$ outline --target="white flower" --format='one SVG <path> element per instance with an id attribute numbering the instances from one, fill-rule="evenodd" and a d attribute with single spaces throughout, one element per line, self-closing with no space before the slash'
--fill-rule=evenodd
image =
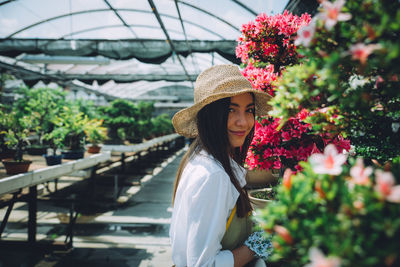
<path id="1" fill-rule="evenodd" d="M 315 21 L 313 20 L 307 25 L 303 25 L 302 28 L 301 26 L 297 32 L 297 37 L 294 43 L 297 46 L 302 44 L 303 45 L 306 47 L 308 47 L 313 38 L 313 37 L 315 33 L 315 26 L 316 28 Z"/>
<path id="2" fill-rule="evenodd" d="M 350 169 L 350 174 L 352 178 L 349 182 L 350 188 L 353 188 L 355 184 L 359 185 L 363 185 L 365 186 L 369 185 L 371 181 L 370 180 L 369 176 L 371 175 L 373 171 L 372 167 L 368 167 L 364 168 L 363 160 L 360 158 L 358 158 L 355 165 Z"/>
<path id="3" fill-rule="evenodd" d="M 351 14 L 345 13 L 340 13 L 340 12 L 342 8 L 345 3 L 345 0 L 338 0 L 333 3 L 329 1 L 324 0 L 320 3 L 323 7 L 323 12 L 317 15 L 320 19 L 324 21 L 326 30 L 331 30 L 333 26 L 335 26 L 338 21 L 346 21 L 352 18 Z"/>
<path id="4" fill-rule="evenodd" d="M 304 267 L 339 267 L 340 265 L 340 258 L 336 257 L 326 257 L 318 248 L 312 247 L 309 251 L 309 256 L 311 263 L 305 265 Z"/>
<path id="5" fill-rule="evenodd" d="M 342 164 L 347 160 L 347 156 L 343 154 L 338 154 L 336 147 L 332 144 L 330 144 L 325 147 L 324 154 L 312 154 L 309 159 L 311 165 L 315 173 L 322 174 L 339 175 L 342 171 Z"/>
<path id="6" fill-rule="evenodd" d="M 396 203 L 400 203 L 400 185 L 398 185 L 394 186 L 395 182 L 395 180 L 392 173 L 390 172 L 385 172 L 381 170 L 377 170 L 375 171 L 376 181 L 375 190 L 385 199 L 390 202 Z"/>

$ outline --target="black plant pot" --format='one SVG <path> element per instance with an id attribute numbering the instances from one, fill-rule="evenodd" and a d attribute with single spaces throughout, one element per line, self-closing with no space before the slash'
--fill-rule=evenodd
<path id="1" fill-rule="evenodd" d="M 63 156 L 64 155 L 43 155 L 45 158 L 47 165 L 50 166 L 61 164 Z"/>
<path id="2" fill-rule="evenodd" d="M 63 159 L 80 159 L 84 157 L 84 154 L 85 150 L 83 149 L 79 150 L 66 150 L 61 152 L 63 156 Z"/>

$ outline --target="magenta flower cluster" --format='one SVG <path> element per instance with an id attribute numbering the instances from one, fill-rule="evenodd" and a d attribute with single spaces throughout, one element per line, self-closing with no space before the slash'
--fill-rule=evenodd
<path id="1" fill-rule="evenodd" d="M 311 131 L 311 125 L 303 122 L 300 116 L 296 118 L 292 118 L 286 123 L 284 127 L 279 130 L 280 118 L 264 117 L 260 121 L 256 121 L 254 138 L 248 153 L 246 162 L 250 169 L 279 169 L 283 166 L 298 170 L 302 170 L 298 163 L 300 161 L 306 161 L 310 155 L 321 152 L 316 145 L 318 143 L 323 147 L 330 143 L 334 144 L 339 152 L 350 149 L 350 142 L 340 136 L 333 137 L 328 134 L 315 135 Z"/>
<path id="2" fill-rule="evenodd" d="M 272 16 L 268 16 L 264 13 L 256 17 L 255 22 L 251 22 L 242 25 L 242 36 L 238 38 L 238 45 L 236 48 L 236 56 L 241 59 L 242 63 L 246 64 L 249 68 L 253 67 L 264 67 L 266 62 L 267 63 L 275 66 L 275 72 L 280 73 L 282 68 L 287 65 L 292 64 L 297 62 L 296 46 L 294 44 L 294 37 L 298 29 L 304 25 L 307 25 L 311 19 L 311 15 L 305 14 L 299 17 L 285 10 L 283 14 L 279 14 Z"/>
<path id="3" fill-rule="evenodd" d="M 246 66 L 242 72 L 256 90 L 264 91 L 274 96 L 274 83 L 285 70 L 285 66 L 296 64 L 298 60 L 298 56 L 294 42 L 298 30 L 311 22 L 311 15 L 304 14 L 299 17 L 284 10 L 284 13 L 271 16 L 260 14 L 256 19 L 242 26 L 242 36 L 238 38 L 238 45 L 236 49 L 236 55 L 242 62 Z M 309 115 L 305 110 L 300 112 L 296 118 L 289 119 L 281 129 L 279 129 L 280 119 L 269 117 L 257 118 L 254 138 L 249 150 L 246 163 L 250 169 L 279 169 L 283 166 L 299 170 L 298 162 L 307 160 L 310 155 L 319 151 L 316 144 L 322 149 L 329 143 L 335 143 L 340 151 L 344 149 L 349 150 L 350 146 L 349 142 L 340 137 L 332 137 L 327 134 L 323 135 L 315 135 L 311 132 L 312 126 L 302 121 Z"/>

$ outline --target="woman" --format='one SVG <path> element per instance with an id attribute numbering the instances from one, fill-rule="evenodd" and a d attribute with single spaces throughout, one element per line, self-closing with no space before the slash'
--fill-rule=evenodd
<path id="1" fill-rule="evenodd" d="M 174 204 L 170 232 L 173 262 L 177 266 L 243 266 L 257 257 L 267 256 L 270 243 L 258 232 L 251 234 L 252 224 L 249 218 L 249 214 L 252 209 L 245 188 L 245 171 L 243 166 L 246 155 L 254 133 L 255 115 L 266 115 L 270 107 L 267 103 L 270 98 L 266 93 L 254 90 L 249 82 L 240 72 L 237 66 L 231 65 L 219 65 L 210 68 L 201 73 L 197 78 L 194 90 L 194 105 L 175 114 L 172 121 L 176 131 L 184 137 L 196 138 L 183 158 L 178 171 L 175 183 L 173 200 Z"/>

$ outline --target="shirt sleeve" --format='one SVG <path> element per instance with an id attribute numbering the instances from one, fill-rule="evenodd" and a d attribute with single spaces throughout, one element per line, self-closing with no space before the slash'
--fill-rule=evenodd
<path id="1" fill-rule="evenodd" d="M 201 183 L 197 183 L 186 191 L 186 197 L 189 205 L 188 210 L 187 256 L 187 262 L 188 266 L 234 266 L 234 261 L 232 252 L 228 250 L 221 251 L 221 241 L 226 229 L 226 219 L 228 215 L 231 203 L 232 194 L 230 193 L 231 187 L 230 181 L 228 176 L 225 172 L 221 171 L 210 174 Z"/>

